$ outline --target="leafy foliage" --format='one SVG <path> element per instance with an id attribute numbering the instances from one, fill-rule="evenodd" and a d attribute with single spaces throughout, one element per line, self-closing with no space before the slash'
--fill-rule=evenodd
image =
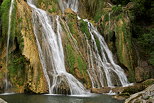
<path id="1" fill-rule="evenodd" d="M 102 7 L 104 6 L 103 2 L 105 1 L 103 0 L 98 0 L 97 7 L 94 17 L 94 19 L 97 23 L 101 17 L 103 13 Z"/>
<path id="2" fill-rule="evenodd" d="M 142 49 L 143 55 L 145 55 L 144 58 L 147 58 L 150 64 L 154 65 L 154 52 L 153 54 L 154 49 L 153 44 L 154 46 L 154 31 L 153 27 L 154 19 L 153 20 L 154 16 L 154 1 L 150 0 L 132 0 L 133 3 L 134 1 L 134 9 L 133 7 L 132 12 L 134 16 L 135 17 L 133 22 L 132 23 L 132 35 L 135 39 L 136 37 L 137 42 L 140 46 Z"/>
<path id="3" fill-rule="evenodd" d="M 7 33 L 8 19 L 9 10 L 10 4 L 10 0 L 4 0 L 2 4 L 1 5 L 0 10 L 0 14 L 2 25 L 2 35 L 5 35 Z"/>
<path id="4" fill-rule="evenodd" d="M 151 51 L 153 48 L 154 50 L 153 44 L 154 46 L 154 29 L 152 29 L 146 32 L 149 32 L 147 33 L 142 34 L 139 38 L 139 42 L 143 48 L 148 49 Z"/>
<path id="5" fill-rule="evenodd" d="M 115 16 L 119 15 L 122 11 L 122 6 L 120 5 L 116 6 L 116 5 L 112 7 L 112 9 L 113 13 L 111 13 L 115 15 Z"/>
<path id="6" fill-rule="evenodd" d="M 90 35 L 87 22 L 86 22 L 82 20 L 80 22 L 80 28 L 83 34 L 84 32 L 89 40 L 90 38 L 91 40 L 91 35 Z"/>
<path id="7" fill-rule="evenodd" d="M 150 56 L 149 60 L 150 64 L 154 65 L 154 52 L 153 50 L 150 54 Z"/>
<path id="8" fill-rule="evenodd" d="M 74 70 L 75 58 L 74 51 L 71 45 L 68 44 L 66 47 L 67 58 L 66 61 L 70 69 L 70 73 L 74 74 Z"/>
<path id="9" fill-rule="evenodd" d="M 9 68 L 8 66 L 10 76 L 11 82 L 16 84 L 19 85 L 23 85 L 24 84 L 25 76 L 25 71 L 27 63 L 26 59 L 23 57 L 25 56 L 23 56 L 19 53 L 17 52 L 13 52 L 15 53 L 11 54 L 10 59 Z"/>
<path id="10" fill-rule="evenodd" d="M 142 34 L 139 38 L 139 43 L 145 51 L 148 55 L 149 53 L 149 60 L 150 64 L 154 65 L 154 46 L 153 48 L 154 44 L 154 29 L 153 29 L 149 30 L 149 31 L 150 32 Z"/>
<path id="11" fill-rule="evenodd" d="M 2 35 L 4 40 L 4 36 L 5 38 L 7 33 L 8 27 L 9 16 L 10 2 L 11 4 L 10 0 L 4 0 L 0 8 L 0 15 L 2 26 Z M 13 38 L 15 37 L 15 33 L 16 23 L 16 2 L 14 2 L 14 6 L 11 19 L 12 19 L 11 22 L 11 33 L 10 37 Z"/>
<path id="12" fill-rule="evenodd" d="M 131 1 L 129 0 L 111 0 L 112 3 L 117 5 L 122 4 L 120 5 L 125 5 Z"/>

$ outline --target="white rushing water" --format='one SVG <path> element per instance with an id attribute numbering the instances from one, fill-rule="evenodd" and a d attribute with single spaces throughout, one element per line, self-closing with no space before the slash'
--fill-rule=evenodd
<path id="1" fill-rule="evenodd" d="M 78 3 L 79 5 L 78 0 L 58 0 L 60 8 L 61 8 L 61 9 L 63 13 L 65 9 L 70 8 L 75 12 L 79 11 L 78 10 Z"/>
<path id="2" fill-rule="evenodd" d="M 88 39 L 86 40 L 87 44 L 87 48 L 88 54 L 87 52 L 88 58 L 88 62 L 89 66 L 88 73 L 90 77 L 92 83 L 92 87 L 94 88 L 98 88 L 106 86 L 110 87 L 119 86 L 126 86 L 128 85 L 128 81 L 126 76 L 122 68 L 114 62 L 113 57 L 113 56 L 106 43 L 104 39 L 94 26 L 86 19 L 84 21 L 88 23 L 88 27 L 91 38 L 90 42 Z M 72 6 L 68 7 L 71 8 L 73 11 L 74 9 L 73 7 L 79 8 L 78 7 L 78 3 L 71 2 L 74 1 L 72 0 L 68 0 L 68 4 L 64 4 L 67 3 L 62 0 L 59 0 L 60 4 L 59 2 L 60 7 L 66 7 L 66 5 L 70 5 L 70 3 L 72 3 L 72 5 L 76 5 L 77 6 L 70 7 Z M 110 12 L 109 14 L 109 30 L 111 26 L 110 19 Z M 101 46 L 98 48 L 97 42 L 99 42 L 99 46 Z M 78 20 L 82 20 L 81 19 L 78 15 Z M 63 12 L 65 8 L 61 8 Z M 98 40 L 96 43 L 96 39 Z M 78 10 L 77 8 L 76 10 Z"/>
<path id="3" fill-rule="evenodd" d="M 113 56 L 106 43 L 104 39 L 94 26 L 89 22 L 87 21 L 89 20 L 83 20 L 86 21 L 88 24 L 88 26 L 91 37 L 91 40 L 90 40 L 92 47 L 89 46 L 90 50 L 90 56 L 89 65 L 91 65 L 88 71 L 89 71 L 90 76 L 91 80 L 93 83 L 93 87 L 99 87 L 99 86 L 98 79 L 101 85 L 101 87 L 107 86 L 110 87 L 114 87 L 116 85 L 126 86 L 128 85 L 128 81 L 126 76 L 122 68 L 114 62 L 113 57 Z M 98 81 L 94 79 L 97 77 L 93 75 L 96 74 L 97 76 Z M 98 40 L 97 42 L 99 42 L 99 45 L 96 42 L 96 40 Z M 99 47 L 100 45 L 100 49 L 98 49 L 98 45 Z M 95 69 L 94 67 L 95 64 Z"/>
<path id="4" fill-rule="evenodd" d="M 12 14 L 14 6 L 14 0 L 11 0 L 11 4 L 10 2 L 11 5 L 10 6 L 8 20 L 8 26 L 7 37 L 7 41 L 6 54 L 6 68 L 8 68 L 8 61 L 9 49 L 9 45 L 11 30 L 11 26 L 12 18 Z M 6 70 L 5 75 L 5 91 L 7 91 L 9 86 L 8 78 L 8 74 Z"/>
<path id="5" fill-rule="evenodd" d="M 64 85 L 68 87 L 72 95 L 77 95 L 86 94 L 87 92 L 83 85 L 72 75 L 68 73 L 67 72 L 65 68 L 64 56 L 62 43 L 61 36 L 61 27 L 59 19 L 59 15 L 55 18 L 52 19 L 56 19 L 56 31 L 55 33 L 54 28 L 50 19 L 50 18 L 46 12 L 36 7 L 31 0 L 28 0 L 28 4 L 29 4 L 33 11 L 33 17 L 32 15 L 34 27 L 34 32 L 36 39 L 37 44 L 39 52 L 39 54 L 42 65 L 46 80 L 47 80 L 49 91 L 50 94 L 58 93 L 59 91 L 59 86 L 62 85 L 62 86 Z"/>
<path id="6" fill-rule="evenodd" d="M 109 31 L 111 27 L 111 20 L 110 22 L 111 17 L 111 13 L 109 12 L 108 16 L 109 14 Z"/>

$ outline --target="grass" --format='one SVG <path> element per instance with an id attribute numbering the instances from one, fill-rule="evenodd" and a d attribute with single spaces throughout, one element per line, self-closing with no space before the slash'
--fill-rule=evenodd
<path id="1" fill-rule="evenodd" d="M 86 35 L 89 41 L 91 39 L 91 35 L 90 35 L 87 22 L 86 22 L 82 20 L 79 22 L 80 30 L 81 28 L 82 33 L 86 34 Z"/>

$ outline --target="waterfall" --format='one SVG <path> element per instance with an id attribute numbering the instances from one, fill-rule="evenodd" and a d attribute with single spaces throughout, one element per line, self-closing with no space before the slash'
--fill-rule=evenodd
<path id="1" fill-rule="evenodd" d="M 111 28 L 111 20 L 110 22 L 111 17 L 111 13 L 109 12 L 108 16 L 109 14 L 109 31 Z"/>
<path id="2" fill-rule="evenodd" d="M 29 5 L 32 9 L 32 15 L 34 28 L 34 32 L 36 40 L 37 45 L 38 47 L 39 55 L 43 69 L 44 74 L 47 81 L 48 86 L 50 94 L 61 93 L 76 95 L 86 94 L 87 92 L 84 86 L 72 75 L 68 73 L 67 72 L 65 68 L 64 56 L 62 42 L 61 38 L 62 28 L 60 24 L 59 16 L 56 16 L 56 18 L 52 17 L 54 19 L 56 19 L 56 31 L 54 31 L 54 28 L 50 19 L 50 18 L 46 12 L 36 7 L 31 0 L 27 0 Z M 60 91 L 62 87 L 64 91 Z"/>
<path id="3" fill-rule="evenodd" d="M 11 0 L 11 3 L 9 11 L 8 24 L 7 38 L 7 42 L 6 53 L 6 68 L 8 68 L 8 62 L 9 48 L 9 44 L 11 31 L 11 27 L 12 15 L 13 10 L 14 6 L 14 0 Z M 8 74 L 6 70 L 5 75 L 5 91 L 8 90 L 9 83 L 8 82 Z"/>
<path id="4" fill-rule="evenodd" d="M 93 89 L 94 88 L 98 88 L 106 86 L 110 87 L 119 86 L 127 86 L 129 82 L 128 81 L 126 76 L 122 68 L 114 62 L 113 58 L 112 53 L 109 49 L 104 39 L 94 26 L 86 19 L 83 20 L 88 23 L 88 27 L 91 38 L 91 40 L 89 41 L 86 36 L 85 34 L 85 36 L 87 44 L 87 48 L 88 54 L 87 52 L 88 57 L 88 61 L 89 67 L 87 71 L 91 80 Z M 71 9 L 74 10 L 74 7 L 78 8 L 78 3 L 74 3 L 73 1 L 75 0 L 68 0 L 68 2 L 64 1 L 66 0 L 59 0 L 59 4 L 63 13 L 64 9 L 68 8 L 68 6 L 66 5 L 70 5 L 71 2 L 72 4 L 77 6 L 70 6 Z M 111 26 L 110 19 L 110 12 L 109 14 L 109 30 Z M 78 20 L 82 20 L 81 19 L 78 15 Z M 97 43 L 98 41 L 99 43 L 99 49 Z M 96 38 L 97 40 L 97 42 L 96 43 Z M 65 3 L 69 3 L 67 4 Z M 77 8 L 76 10 L 78 10 Z"/>
<path id="5" fill-rule="evenodd" d="M 88 23 L 89 33 L 90 31 L 91 38 L 90 42 L 91 44 L 88 44 L 88 47 L 90 50 L 90 56 L 88 62 L 89 60 L 89 65 L 91 65 L 88 70 L 93 85 L 93 87 L 100 87 L 101 84 L 101 87 L 107 86 L 109 87 L 120 86 L 126 86 L 128 85 L 128 81 L 126 76 L 122 68 L 114 62 L 112 53 L 109 49 L 104 39 L 94 26 L 89 22 L 87 21 L 89 20 L 83 20 L 86 21 Z M 96 40 L 98 40 L 97 42 L 99 42 L 99 45 L 96 42 Z M 98 81 L 99 79 L 100 83 L 99 85 Z M 98 45 L 100 48 L 101 49 L 98 49 Z M 97 77 L 98 80 L 94 79 Z M 91 48 L 89 45 L 93 46 Z M 94 67 L 95 64 L 95 69 Z M 96 74 L 95 76 L 93 75 Z"/>
<path id="6" fill-rule="evenodd" d="M 75 12 L 79 11 L 78 10 L 78 0 L 58 0 L 60 8 L 61 8 L 61 9 L 63 13 L 65 9 L 70 8 Z"/>

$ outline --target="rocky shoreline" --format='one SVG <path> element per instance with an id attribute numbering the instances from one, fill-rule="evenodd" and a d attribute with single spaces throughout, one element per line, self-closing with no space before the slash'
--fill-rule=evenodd
<path id="1" fill-rule="evenodd" d="M 117 94 L 112 97 L 119 100 L 125 100 L 125 103 L 154 103 L 154 79 L 149 79 L 145 81 L 140 83 L 134 83 L 133 85 L 126 87 L 120 87 L 112 88 L 108 87 L 98 88 L 100 89 L 96 88 L 92 88 L 91 91 L 93 93 L 102 94 L 112 92 Z"/>
<path id="2" fill-rule="evenodd" d="M 0 103 L 7 103 L 7 102 L 0 98 Z"/>
<path id="3" fill-rule="evenodd" d="M 136 93 L 132 95 L 127 99 L 126 98 L 125 103 L 154 103 L 154 84 L 150 86 L 143 91 Z"/>

